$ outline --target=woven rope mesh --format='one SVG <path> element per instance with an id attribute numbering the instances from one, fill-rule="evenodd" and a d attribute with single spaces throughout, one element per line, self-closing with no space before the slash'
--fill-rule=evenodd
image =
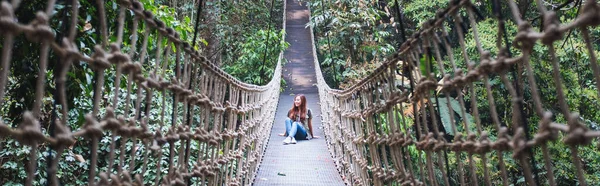
<path id="1" fill-rule="evenodd" d="M 577 18 L 570 22 L 560 23 L 555 12 L 546 9 L 542 1 L 535 1 L 544 21 L 541 31 L 533 28 L 530 22 L 521 18 L 517 5 L 514 0 L 502 1 L 511 13 L 503 18 L 493 17 L 497 35 L 495 47 L 484 48 L 477 33 L 477 21 L 483 19 L 471 0 L 456 0 L 437 12 L 436 17 L 427 21 L 381 66 L 360 82 L 344 90 L 330 89 L 317 67 L 317 76 L 325 134 L 336 163 L 349 185 L 507 185 L 515 178 L 524 178 L 524 185 L 556 185 L 553 173 L 553 155 L 549 153 L 547 145 L 558 143 L 569 149 L 571 166 L 560 170 L 574 172 L 574 179 L 579 185 L 596 184 L 586 182 L 586 176 L 594 176 L 583 171 L 582 159 L 578 154 L 580 147 L 598 146 L 600 131 L 592 130 L 566 102 L 566 94 L 578 94 L 563 89 L 560 64 L 555 55 L 555 44 L 560 43 L 568 32 L 573 31 L 580 33 L 587 46 L 585 51 L 590 57 L 588 69 L 594 73 L 592 80 L 596 86 L 600 81 L 597 55 L 589 29 L 597 29 L 600 16 L 598 1 L 585 1 Z M 551 87 L 538 87 L 533 74 L 534 70 L 552 74 L 556 104 L 561 108 L 554 112 L 542 107 L 539 89 L 547 89 Z M 533 47 L 547 47 L 550 61 L 552 70 L 535 69 L 530 58 L 533 53 Z M 522 112 L 525 102 L 532 103 L 535 111 L 534 116 L 541 119 L 537 124 L 528 123 Z M 493 99 L 513 100 L 511 106 L 505 113 L 498 113 Z M 505 32 L 506 19 L 513 19 L 518 29 L 516 33 Z M 467 46 L 476 46 L 476 56 L 468 56 Z M 489 123 L 481 123 L 481 115 L 493 118 Z M 499 120 L 499 114 L 509 115 L 510 120 Z M 543 154 L 543 159 L 532 160 L 533 154 Z M 506 168 L 507 161 L 517 162 L 515 167 Z M 485 101 L 477 101 L 476 96 L 487 96 Z M 524 92 L 530 95 L 530 100 L 524 100 Z M 450 39 L 459 41 L 455 46 L 450 43 Z M 527 82 L 527 87 L 514 82 Z"/>
<path id="2" fill-rule="evenodd" d="M 37 12 L 34 20 L 28 23 L 18 22 L 14 13 L 23 3 L 19 1 L 2 1 L 0 12 L 0 32 L 2 36 L 2 64 L 0 97 L 4 97 L 10 65 L 13 43 L 17 37 L 26 36 L 27 42 L 39 45 L 39 61 L 34 62 L 39 70 L 35 93 L 35 100 L 32 108 L 25 112 L 21 123 L 0 123 L 0 135 L 5 143 L 7 138 L 15 139 L 21 145 L 31 147 L 27 164 L 26 186 L 44 179 L 49 185 L 72 184 L 76 183 L 59 183 L 57 175 L 67 176 L 79 175 L 91 185 L 183 185 L 190 183 L 201 185 L 247 185 L 251 183 L 263 153 L 278 100 L 281 72 L 281 66 L 278 62 L 271 81 L 265 87 L 243 83 L 220 69 L 185 42 L 173 28 L 168 28 L 139 2 L 135 0 L 106 1 L 96 0 L 99 26 L 95 28 L 100 40 L 92 51 L 80 51 L 77 38 L 80 1 L 70 1 L 68 16 L 61 18 L 52 16 L 57 1 L 49 0 L 44 10 Z M 92 83 L 95 90 L 89 96 L 90 112 L 72 116 L 67 105 L 65 83 L 73 63 L 87 66 L 96 74 L 87 83 Z M 45 91 L 56 88 L 58 109 L 57 117 L 51 121 L 41 118 L 41 109 Z M 64 173 L 58 167 L 58 162 L 73 161 L 56 155 L 68 154 L 83 162 L 85 173 L 77 172 Z M 68 20 L 64 38 L 58 38 L 49 25 L 55 19 Z M 83 159 L 83 155 L 73 156 L 70 151 L 75 143 L 89 147 L 88 160 Z M 78 123 L 79 128 L 69 128 L 69 117 L 85 117 L 85 123 Z M 49 64 L 53 64 L 56 77 L 53 81 L 45 82 Z M 117 11 L 117 20 L 107 20 L 108 3 L 114 5 L 110 11 Z M 37 164 L 37 158 L 48 158 L 48 165 Z M 46 156 L 38 157 L 38 151 L 44 151 Z M 49 56 L 56 56 L 55 61 L 49 61 Z M 165 108 L 170 106 L 173 112 L 166 112 Z M 42 126 L 53 126 L 50 130 Z"/>

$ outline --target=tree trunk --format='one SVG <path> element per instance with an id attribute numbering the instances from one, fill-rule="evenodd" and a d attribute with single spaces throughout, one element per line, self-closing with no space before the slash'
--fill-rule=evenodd
<path id="1" fill-rule="evenodd" d="M 216 35 L 217 29 L 217 25 L 219 21 L 220 17 L 220 8 L 217 0 L 206 0 L 205 7 L 202 12 L 206 28 L 203 32 L 203 38 L 205 38 L 208 44 L 204 51 L 204 55 L 214 64 L 221 67 L 221 55 L 219 50 L 220 48 L 220 39 L 217 33 Z"/>

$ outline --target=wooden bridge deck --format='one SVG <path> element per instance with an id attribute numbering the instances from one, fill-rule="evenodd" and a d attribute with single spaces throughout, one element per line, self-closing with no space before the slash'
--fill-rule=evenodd
<path id="1" fill-rule="evenodd" d="M 327 148 L 321 127 L 321 112 L 318 104 L 319 98 L 316 83 L 314 65 L 311 45 L 310 30 L 304 27 L 308 20 L 308 9 L 304 6 L 300 6 L 296 0 L 287 0 L 287 27 L 286 25 L 287 35 L 286 39 L 290 46 L 284 54 L 288 62 L 283 69 L 284 78 L 287 83 L 286 90 L 280 96 L 276 115 L 267 148 L 253 185 L 345 185 L 340 175 Z M 314 114 L 313 126 L 315 130 L 315 135 L 322 138 L 306 141 L 301 139 L 297 144 L 283 145 L 284 137 L 277 135 L 285 131 L 284 123 L 287 111 L 291 108 L 294 96 L 298 94 L 305 94 L 308 104 Z"/>

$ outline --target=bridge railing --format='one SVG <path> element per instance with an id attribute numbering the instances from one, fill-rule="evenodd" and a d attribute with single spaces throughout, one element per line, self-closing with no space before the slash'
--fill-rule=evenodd
<path id="1" fill-rule="evenodd" d="M 314 45 L 313 47 L 324 129 L 329 148 L 338 168 L 347 184 L 356 185 L 509 185 L 508 181 L 521 178 L 529 185 L 557 185 L 553 172 L 556 168 L 553 154 L 548 151 L 548 144 L 559 144 L 569 149 L 572 166 L 567 168 L 576 175 L 573 181 L 581 185 L 587 185 L 586 176 L 591 176 L 584 171 L 579 150 L 594 145 L 600 146 L 597 139 L 600 135 L 600 131 L 593 131 L 567 104 L 565 98 L 568 91 L 563 89 L 560 64 L 556 58 L 554 46 L 567 32 L 575 30 L 582 34 L 590 60 L 588 64 L 593 74 L 592 84 L 600 88 L 600 70 L 589 28 L 598 28 L 600 17 L 600 6 L 596 0 L 584 1 L 580 15 L 569 23 L 561 24 L 554 12 L 547 10 L 540 1 L 536 1 L 544 21 L 543 31 L 535 31 L 529 22 L 522 19 L 515 1 L 505 1 L 519 30 L 512 38 L 519 55 L 512 56 L 504 39 L 507 34 L 504 28 L 505 20 L 494 19 L 498 30 L 497 46 L 492 49 L 483 49 L 478 33 L 476 19 L 477 12 L 470 0 L 453 0 L 433 18 L 422 25 L 420 29 L 402 45 L 398 52 L 388 58 L 384 64 L 360 82 L 344 90 L 337 90 L 329 87 L 322 76 Z M 548 47 L 552 76 L 559 110 L 554 113 L 544 108 L 540 100 L 539 79 L 534 78 L 534 68 L 530 59 L 534 47 Z M 506 120 L 500 121 L 494 98 L 512 101 L 509 109 L 505 109 Z M 468 56 L 465 36 L 471 37 L 470 44 L 476 45 L 477 56 Z M 525 117 L 523 112 L 524 102 L 533 103 L 534 116 Z M 534 117 L 539 118 L 540 123 L 532 124 L 526 121 Z M 482 115 L 493 118 L 487 123 L 481 123 Z M 450 42 L 450 37 L 459 39 L 456 48 Z M 506 167 L 508 161 L 516 163 L 516 167 Z M 485 103 L 479 101 L 475 96 L 486 97 Z M 524 69 L 523 75 L 514 75 L 519 69 Z M 541 159 L 532 159 L 534 154 L 541 154 Z M 600 97 L 600 89 L 596 88 L 595 94 Z M 456 65 L 459 60 L 468 65 Z M 524 91 L 530 94 L 525 101 Z M 480 104 L 490 105 L 485 110 Z M 514 82 L 526 82 L 527 86 Z M 450 34 L 448 28 L 454 28 Z"/>
<path id="2" fill-rule="evenodd" d="M 23 63 L 11 60 L 13 45 L 18 36 L 25 35 L 29 43 L 39 43 L 39 61 L 33 62 L 39 69 L 35 91 L 34 106 L 25 112 L 21 123 L 6 123 L 0 119 L 0 152 L 7 142 L 16 140 L 19 146 L 31 146 L 26 164 L 27 178 L 24 185 L 41 184 L 44 179 L 51 185 L 76 184 L 61 182 L 65 177 L 80 176 L 77 180 L 89 181 L 89 185 L 183 185 L 190 182 L 202 185 L 248 185 L 252 183 L 267 142 L 270 129 L 273 122 L 280 89 L 282 52 L 279 56 L 278 62 L 271 81 L 265 87 L 243 83 L 218 68 L 187 43 L 179 38 L 179 34 L 157 19 L 136 0 L 116 0 L 118 15 L 117 20 L 107 20 L 104 0 L 97 0 L 96 8 L 100 25 L 97 29 L 102 41 L 89 53 L 80 50 L 76 42 L 80 0 L 74 0 L 67 17 L 62 20 L 69 20 L 66 37 L 57 39 L 49 25 L 56 4 L 56 0 L 49 0 L 45 10 L 36 12 L 36 18 L 29 23 L 18 22 L 14 14 L 22 1 L 14 0 L 12 2 L 2 1 L 0 9 L 0 30 L 2 45 L 0 84 L 0 104 L 6 104 L 5 94 L 11 63 Z M 95 76 L 92 82 L 94 87 L 91 113 L 85 114 L 85 123 L 69 123 L 70 110 L 66 100 L 67 90 L 65 86 L 68 73 L 73 63 L 83 63 L 93 69 Z M 58 162 L 65 162 L 64 155 L 74 144 L 91 149 L 88 154 L 81 154 L 81 162 L 87 166 L 67 170 L 60 170 Z M 50 83 L 56 86 L 55 101 L 58 105 L 57 118 L 52 120 L 40 118 L 42 103 Z M 53 82 L 47 82 L 49 55 L 57 56 Z M 172 113 L 166 113 L 167 104 L 172 105 Z M 99 143 L 110 147 L 99 150 Z M 42 151 L 48 151 L 48 155 L 41 157 Z M 39 159 L 49 164 L 38 164 Z M 124 33 L 130 33 L 131 37 L 124 37 Z M 150 50 L 157 52 L 151 56 Z M 68 126 L 81 126 L 74 129 Z M 107 139 L 108 143 L 98 141 Z"/>

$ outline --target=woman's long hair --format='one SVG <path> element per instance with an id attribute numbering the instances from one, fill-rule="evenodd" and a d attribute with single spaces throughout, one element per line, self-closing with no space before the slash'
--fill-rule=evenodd
<path id="1" fill-rule="evenodd" d="M 289 110 L 288 115 L 289 118 L 295 121 L 299 115 L 300 119 L 300 120 L 303 124 L 305 122 L 307 113 L 307 105 L 305 96 L 302 94 L 300 94 L 294 97 L 294 103 L 292 104 L 292 108 Z M 301 102 L 300 106 L 297 107 L 295 104 L 295 101 L 299 96 L 301 100 Z"/>

